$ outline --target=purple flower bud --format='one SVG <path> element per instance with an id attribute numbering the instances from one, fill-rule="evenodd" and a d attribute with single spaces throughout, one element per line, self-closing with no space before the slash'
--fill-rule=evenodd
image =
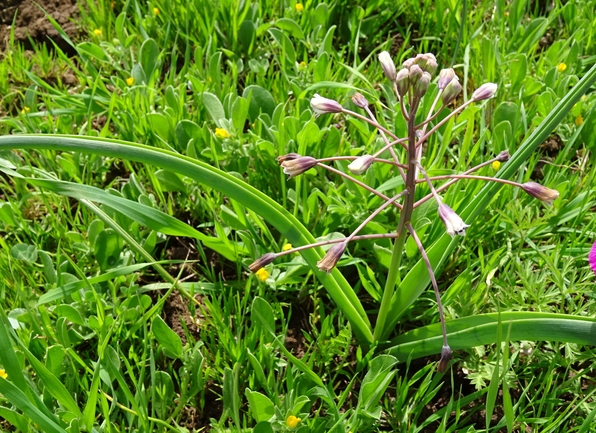
<path id="1" fill-rule="evenodd" d="M 508 150 L 506 150 L 499 153 L 496 158 L 497 161 L 502 162 L 508 161 L 510 158 L 510 154 Z"/>
<path id="2" fill-rule="evenodd" d="M 329 273 L 336 265 L 339 260 L 343 254 L 347 246 L 346 242 L 340 242 L 329 249 L 324 257 L 317 263 L 317 267 L 322 271 Z"/>
<path id="3" fill-rule="evenodd" d="M 521 185 L 521 187 L 525 192 L 534 197 L 552 206 L 552 202 L 559 197 L 559 191 L 548 188 L 538 183 L 534 182 L 527 182 Z"/>
<path id="4" fill-rule="evenodd" d="M 379 54 L 378 58 L 385 75 L 391 82 L 395 81 L 396 77 L 396 67 L 390 55 L 387 51 L 384 51 Z"/>
<path id="5" fill-rule="evenodd" d="M 474 92 L 471 99 L 474 101 L 479 101 L 491 98 L 495 95 L 498 87 L 496 83 L 485 83 L 477 89 Z"/>
<path id="6" fill-rule="evenodd" d="M 446 371 L 450 361 L 452 357 L 452 351 L 449 346 L 443 346 L 442 349 L 441 353 L 441 357 L 437 368 L 440 373 L 444 373 Z"/>
<path id="7" fill-rule="evenodd" d="M 416 64 L 413 64 L 409 69 L 409 79 L 410 85 L 415 86 L 415 85 L 422 76 L 424 71 Z"/>
<path id="8" fill-rule="evenodd" d="M 408 69 L 408 70 L 415 64 L 416 60 L 415 58 L 409 58 L 402 63 L 402 67 Z"/>
<path id="9" fill-rule="evenodd" d="M 431 75 L 435 73 L 438 66 L 435 56 L 431 53 L 427 53 L 425 54 L 419 54 L 415 57 L 414 62 L 419 65 L 420 68 L 425 71 L 430 73 Z"/>
<path id="10" fill-rule="evenodd" d="M 463 221 L 459 215 L 452 210 L 447 204 L 441 203 L 438 208 L 438 213 L 440 217 L 444 223 L 446 228 L 446 232 L 452 237 L 456 235 L 465 236 L 465 231 L 469 226 Z"/>
<path id="11" fill-rule="evenodd" d="M 285 174 L 289 175 L 289 178 L 291 178 L 301 174 L 313 167 L 318 163 L 316 159 L 308 156 L 306 156 L 281 162 L 281 165 Z"/>
<path id="12" fill-rule="evenodd" d="M 257 272 L 258 270 L 271 263 L 277 258 L 277 254 L 269 252 L 265 254 L 255 261 L 250 265 L 249 266 L 249 270 L 252 272 Z"/>
<path id="13" fill-rule="evenodd" d="M 350 172 L 356 175 L 360 175 L 367 171 L 367 170 L 371 165 L 374 161 L 374 157 L 370 155 L 363 155 L 356 159 L 347 166 Z"/>
<path id="14" fill-rule="evenodd" d="M 414 96 L 417 98 L 422 98 L 428 90 L 430 83 L 432 79 L 431 74 L 428 72 L 423 72 L 422 76 L 420 78 L 416 84 L 414 86 Z"/>
<path id="15" fill-rule="evenodd" d="M 593 245 L 589 254 L 589 262 L 592 269 L 596 274 L 596 241 Z"/>
<path id="16" fill-rule="evenodd" d="M 444 106 L 446 106 L 453 102 L 457 97 L 461 91 L 462 87 L 457 76 L 455 76 L 449 83 L 444 90 L 442 96 L 442 101 Z"/>
<path id="17" fill-rule="evenodd" d="M 402 68 L 397 74 L 396 81 L 396 85 L 398 93 L 402 98 L 407 94 L 409 87 L 409 70 L 406 68 Z"/>
<path id="18" fill-rule="evenodd" d="M 339 113 L 343 111 L 343 107 L 337 101 L 330 99 L 322 97 L 316 93 L 310 102 L 311 107 L 316 115 L 326 114 L 327 113 Z"/>
<path id="19" fill-rule="evenodd" d="M 439 74 L 438 87 L 440 90 L 444 90 L 449 83 L 456 77 L 454 70 L 451 68 L 447 68 L 449 69 L 442 69 Z"/>
<path id="20" fill-rule="evenodd" d="M 280 164 L 285 161 L 293 160 L 301 157 L 301 155 L 296 153 L 288 153 L 290 154 L 282 155 L 278 156 L 277 159 L 278 163 L 280 163 Z"/>
<path id="21" fill-rule="evenodd" d="M 362 94 L 357 92 L 351 98 L 355 105 L 356 105 L 361 108 L 365 108 L 370 104 L 367 100 Z"/>

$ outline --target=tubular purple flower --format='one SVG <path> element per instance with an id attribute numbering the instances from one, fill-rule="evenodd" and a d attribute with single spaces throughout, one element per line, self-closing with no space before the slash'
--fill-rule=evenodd
<path id="1" fill-rule="evenodd" d="M 358 158 L 348 165 L 350 172 L 356 175 L 360 175 L 367 171 L 367 170 L 371 165 L 374 161 L 374 157 L 371 155 L 363 155 Z"/>
<path id="2" fill-rule="evenodd" d="M 440 90 L 444 90 L 449 83 L 456 77 L 454 70 L 451 68 L 447 68 L 449 69 L 442 69 L 439 74 L 438 87 Z"/>
<path id="3" fill-rule="evenodd" d="M 456 235 L 465 236 L 465 231 L 469 226 L 463 221 L 459 215 L 452 210 L 447 204 L 441 203 L 438 208 L 438 213 L 440 217 L 445 225 L 446 231 L 452 238 Z"/>
<path id="4" fill-rule="evenodd" d="M 347 246 L 346 242 L 340 242 L 329 249 L 324 257 L 317 263 L 317 267 L 322 271 L 329 273 L 336 265 L 339 260 L 343 254 Z"/>
<path id="5" fill-rule="evenodd" d="M 301 174 L 305 172 L 319 163 L 315 158 L 305 156 L 294 159 L 282 161 L 281 165 L 285 174 L 289 175 L 289 178 L 291 178 Z"/>
<path id="6" fill-rule="evenodd" d="M 442 101 L 444 106 L 448 105 L 455 100 L 461 91 L 462 87 L 457 76 L 455 76 L 449 83 L 444 90 L 442 96 Z"/>
<path id="7" fill-rule="evenodd" d="M 521 185 L 521 187 L 525 192 L 534 197 L 552 206 L 552 202 L 559 197 L 559 191 L 548 188 L 538 183 L 534 182 L 527 182 Z"/>
<path id="8" fill-rule="evenodd" d="M 269 252 L 265 254 L 255 261 L 250 265 L 249 266 L 249 270 L 254 273 L 271 263 L 277 258 L 277 254 Z"/>
<path id="9" fill-rule="evenodd" d="M 442 349 L 441 353 L 441 357 L 437 368 L 440 373 L 444 373 L 446 371 L 450 361 L 452 357 L 452 351 L 449 346 L 443 346 Z"/>
<path id="10" fill-rule="evenodd" d="M 396 67 L 390 55 L 387 51 L 384 51 L 379 54 L 378 58 L 385 75 L 391 82 L 395 81 L 396 77 Z"/>
<path id="11" fill-rule="evenodd" d="M 402 68 L 397 74 L 396 81 L 396 85 L 398 93 L 402 98 L 407 94 L 409 87 L 409 70 L 406 68 Z"/>
<path id="12" fill-rule="evenodd" d="M 278 163 L 282 163 L 282 162 L 296 159 L 301 157 L 301 155 L 296 153 L 288 153 L 290 154 L 282 155 L 278 156 L 277 159 Z"/>
<path id="13" fill-rule="evenodd" d="M 477 89 L 474 92 L 471 98 L 474 101 L 480 101 L 492 98 L 495 94 L 498 88 L 497 84 L 493 83 L 485 83 Z"/>
<path id="14" fill-rule="evenodd" d="M 589 254 L 589 262 L 591 267 L 595 274 L 596 274 L 596 241 L 593 245 Z"/>
<path id="15" fill-rule="evenodd" d="M 343 106 L 336 101 L 331 99 L 325 98 L 317 94 L 316 93 L 310 102 L 311 107 L 317 116 L 318 115 L 329 113 L 339 113 L 343 111 Z"/>
<path id="16" fill-rule="evenodd" d="M 355 105 L 356 105 L 361 108 L 365 108 L 370 104 L 367 100 L 361 93 L 357 92 L 351 98 Z"/>
<path id="17" fill-rule="evenodd" d="M 496 160 L 500 162 L 505 162 L 509 160 L 510 156 L 510 154 L 508 150 L 506 150 L 501 152 L 497 155 Z"/>

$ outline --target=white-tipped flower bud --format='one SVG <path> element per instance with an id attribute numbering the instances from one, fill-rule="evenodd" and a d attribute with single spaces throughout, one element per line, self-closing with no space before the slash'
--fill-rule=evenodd
<path id="1" fill-rule="evenodd" d="M 407 59 L 402 63 L 402 67 L 408 69 L 408 70 L 415 64 L 416 60 L 415 58 L 410 58 L 408 59 Z"/>
<path id="2" fill-rule="evenodd" d="M 348 166 L 349 171 L 353 174 L 358 175 L 364 174 L 374 161 L 374 157 L 371 155 L 363 155 L 356 159 L 351 163 Z"/>
<path id="3" fill-rule="evenodd" d="M 527 182 L 521 185 L 521 187 L 525 192 L 534 197 L 552 206 L 552 202 L 559 197 L 559 191 L 551 189 L 544 186 L 535 182 Z"/>
<path id="4" fill-rule="evenodd" d="M 446 87 L 454 78 L 456 76 L 454 71 L 451 67 L 447 69 L 442 69 L 439 74 L 438 87 L 440 90 L 444 90 Z"/>
<path id="5" fill-rule="evenodd" d="M 356 105 L 361 108 L 365 108 L 370 104 L 367 100 L 362 94 L 357 92 L 351 98 L 355 105 Z"/>
<path id="6" fill-rule="evenodd" d="M 443 346 L 442 349 L 441 353 L 441 357 L 437 368 L 440 373 L 444 373 L 446 371 L 450 361 L 452 357 L 452 351 L 450 347 L 448 346 Z"/>
<path id="7" fill-rule="evenodd" d="M 398 93 L 402 98 L 408 93 L 409 87 L 409 70 L 406 68 L 402 68 L 397 74 L 396 81 L 396 85 Z"/>
<path id="8" fill-rule="evenodd" d="M 455 100 L 461 91 L 462 87 L 456 75 L 449 83 L 445 88 L 442 95 L 442 101 L 444 106 L 448 105 Z"/>
<path id="9" fill-rule="evenodd" d="M 432 79 L 431 74 L 428 72 L 423 72 L 422 76 L 420 78 L 414 87 L 414 96 L 418 98 L 422 98 L 427 91 L 429 87 L 430 83 Z"/>
<path id="10" fill-rule="evenodd" d="M 395 81 L 396 77 L 396 67 L 390 55 L 387 51 L 384 51 L 379 54 L 378 58 L 385 75 L 391 82 Z"/>
<path id="11" fill-rule="evenodd" d="M 493 83 L 485 83 L 477 89 L 474 92 L 471 99 L 474 101 L 480 101 L 492 98 L 495 94 L 498 88 L 497 84 Z"/>
<path id="12" fill-rule="evenodd" d="M 424 72 L 416 63 L 409 68 L 409 82 L 411 86 L 415 86 L 418 81 L 422 76 Z"/>
<path id="13" fill-rule="evenodd" d="M 310 102 L 312 110 L 318 115 L 329 113 L 339 113 L 343 111 L 343 107 L 337 101 L 330 99 L 322 97 L 316 93 Z"/>
<path id="14" fill-rule="evenodd" d="M 469 226 L 463 221 L 459 215 L 452 210 L 447 204 L 441 203 L 438 208 L 438 213 L 440 217 L 444 223 L 446 228 L 446 232 L 452 237 L 456 235 L 465 236 L 465 231 Z"/>
<path id="15" fill-rule="evenodd" d="M 339 260 L 343 254 L 347 246 L 346 242 L 340 242 L 329 249 L 324 257 L 317 263 L 317 267 L 322 271 L 329 273 L 336 265 Z"/>

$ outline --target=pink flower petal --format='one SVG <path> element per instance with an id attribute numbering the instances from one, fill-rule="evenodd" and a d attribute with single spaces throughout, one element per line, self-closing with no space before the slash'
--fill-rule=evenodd
<path id="1" fill-rule="evenodd" d="M 589 262 L 592 269 L 596 274 L 596 241 L 593 245 L 589 254 Z"/>

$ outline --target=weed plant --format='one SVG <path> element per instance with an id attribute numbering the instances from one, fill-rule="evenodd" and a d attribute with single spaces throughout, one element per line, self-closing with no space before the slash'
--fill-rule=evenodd
<path id="1" fill-rule="evenodd" d="M 348 2 L 280 3 L 89 1 L 80 2 L 81 37 L 74 40 L 57 28 L 74 53 L 71 57 L 54 45 L 37 44 L 29 54 L 11 37 L 0 64 L 1 102 L 0 185 L 0 429 L 29 432 L 126 431 L 417 431 L 592 431 L 594 423 L 594 279 L 586 258 L 595 236 L 594 97 L 594 1 L 567 2 L 542 11 L 539 2 L 413 2 L 353 4 Z M 317 268 L 325 253 L 317 247 L 290 254 L 290 248 L 347 239 L 384 201 L 348 180 L 350 162 L 387 146 L 376 125 L 338 113 L 315 118 L 310 107 L 315 92 L 364 117 L 370 114 L 351 100 L 357 91 L 366 98 L 378 125 L 399 137 L 409 136 L 398 99 L 377 58 L 385 50 L 398 64 L 418 53 L 434 52 L 441 68 L 454 70 L 462 88 L 457 104 L 469 102 L 482 82 L 499 86 L 495 97 L 448 118 L 452 108 L 444 108 L 427 128 L 438 126 L 420 161 L 429 177 L 452 176 L 485 163 L 477 174 L 523 184 L 534 181 L 560 192 L 549 208 L 513 188 L 461 179 L 441 197 L 468 225 L 465 241 L 452 240 L 437 217 L 437 204 L 430 199 L 412 211 L 410 222 L 427 254 L 443 304 L 448 342 L 456 361 L 445 375 L 435 368 L 444 342 L 429 272 L 413 236 L 404 242 L 400 266 L 392 267 L 394 240 L 372 234 L 394 234 L 401 214 L 392 205 L 371 220 L 329 274 Z M 357 179 L 388 198 L 397 195 L 405 183 L 387 152 Z M 289 181 L 275 159 L 293 152 L 319 161 L 340 154 L 333 173 L 308 171 Z M 257 275 L 248 272 L 249 265 L 267 252 L 287 253 Z M 439 80 L 432 78 L 418 112 L 427 115 L 439 90 Z M 377 326 L 386 286 L 392 288 L 384 327 Z M 507 149 L 512 157 L 498 169 L 488 162 Z M 421 181 L 412 195 L 418 200 L 432 191 Z M 388 270 L 399 271 L 392 286 Z"/>

